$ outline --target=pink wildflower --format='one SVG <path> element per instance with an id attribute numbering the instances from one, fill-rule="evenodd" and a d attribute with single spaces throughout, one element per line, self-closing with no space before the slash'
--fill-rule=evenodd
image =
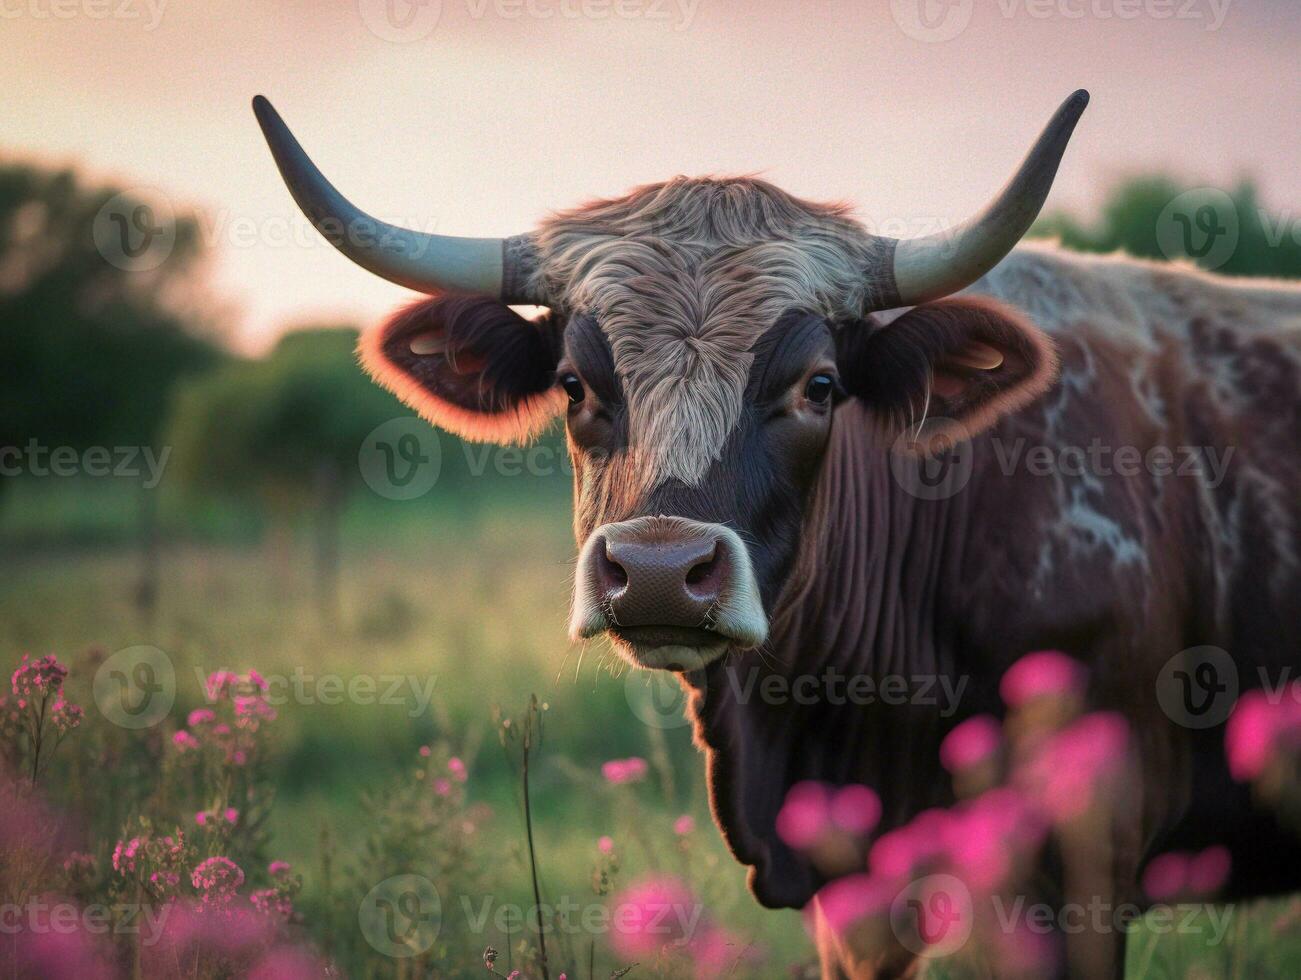
<path id="1" fill-rule="evenodd" d="M 841 936 L 856 923 L 884 913 L 888 910 L 897 890 L 897 885 L 881 877 L 864 873 L 857 873 L 838 878 L 823 886 L 817 893 L 818 907 L 832 930 Z"/>
<path id="2" fill-rule="evenodd" d="M 1231 855 L 1227 848 L 1219 844 L 1208 848 L 1193 857 L 1188 868 L 1188 884 L 1191 892 L 1199 896 L 1211 895 L 1220 890 L 1228 880 L 1232 867 Z"/>
<path id="3" fill-rule="evenodd" d="M 1152 859 L 1143 873 L 1143 889 L 1152 900 L 1162 902 L 1185 897 L 1206 897 L 1218 891 L 1227 880 L 1231 869 L 1231 857 L 1226 847 L 1213 846 L 1197 854 L 1182 852 L 1166 852 Z"/>
<path id="4" fill-rule="evenodd" d="M 229 807 L 224 810 L 223 816 L 226 822 L 232 825 L 237 823 L 239 816 L 239 811 L 233 807 Z"/>
<path id="5" fill-rule="evenodd" d="M 614 843 L 611 837 L 607 835 L 603 835 L 598 839 L 597 846 L 600 853 L 608 855 L 614 852 Z"/>
<path id="6" fill-rule="evenodd" d="M 13 693 L 20 698 L 27 699 L 58 694 L 68 673 L 67 668 L 61 665 L 53 654 L 31 661 L 28 654 L 23 654 L 19 665 L 11 674 L 11 685 Z"/>
<path id="7" fill-rule="evenodd" d="M 421 745 L 418 750 L 418 754 L 423 758 L 428 758 L 431 754 L 431 747 L 427 745 Z"/>
<path id="8" fill-rule="evenodd" d="M 996 719 L 989 715 L 977 715 L 962 722 L 949 732 L 940 745 L 940 762 L 949 773 L 956 773 L 970 769 L 986 761 L 998 751 L 1001 740 L 1001 729 Z"/>
<path id="9" fill-rule="evenodd" d="M 813 846 L 826 829 L 829 821 L 830 800 L 828 790 L 823 784 L 812 781 L 797 782 L 790 788 L 776 819 L 776 832 L 783 842 L 794 849 L 806 849 Z"/>
<path id="10" fill-rule="evenodd" d="M 607 782 L 614 784 L 620 784 L 638 781 L 644 777 L 648 770 L 648 765 L 644 759 L 637 757 L 631 757 L 626 759 L 608 761 L 602 765 L 602 773 Z"/>
<path id="11" fill-rule="evenodd" d="M 179 873 L 164 870 L 152 872 L 149 877 L 150 883 L 161 892 L 168 893 L 174 892 L 179 885 L 180 881 Z"/>
<path id="12" fill-rule="evenodd" d="M 79 706 L 67 701 L 60 693 L 51 707 L 51 721 L 57 731 L 61 733 L 65 733 L 78 726 L 83 718 L 83 709 Z"/>
<path id="13" fill-rule="evenodd" d="M 1000 685 L 1000 692 L 1005 703 L 1010 707 L 1018 707 L 1035 698 L 1047 695 L 1063 696 L 1083 693 L 1086 679 L 1085 669 L 1075 660 L 1060 651 L 1049 650 L 1026 654 L 1010 667 L 1004 675 Z"/>
<path id="14" fill-rule="evenodd" d="M 292 899 L 287 895 L 280 893 L 276 888 L 268 888 L 253 891 L 248 898 L 255 909 L 263 914 L 286 922 L 293 915 L 293 908 Z"/>
<path id="15" fill-rule="evenodd" d="M 943 849 L 943 841 L 950 835 L 949 826 L 955 818 L 950 812 L 934 808 L 922 812 L 907 824 L 879 836 L 873 844 L 869 853 L 869 866 L 874 874 L 890 878 L 902 877 L 912 872 L 914 868 L 939 855 Z"/>
<path id="16" fill-rule="evenodd" d="M 95 859 L 91 854 L 83 852 L 71 852 L 65 859 L 62 866 L 64 871 L 74 876 L 81 876 L 93 873 L 95 866 Z"/>
<path id="17" fill-rule="evenodd" d="M 665 946 L 680 944 L 690 938 L 683 923 L 694 921 L 695 900 L 689 890 L 675 878 L 662 876 L 647 878 L 635 883 L 613 898 L 611 943 L 617 954 L 627 960 L 636 960 L 654 956 Z"/>
<path id="18" fill-rule="evenodd" d="M 244 874 L 235 862 L 224 856 L 214 856 L 203 861 L 192 871 L 191 880 L 193 887 L 202 893 L 205 904 L 222 904 L 232 897 L 244 880 Z"/>
<path id="19" fill-rule="evenodd" d="M 208 815 L 205 811 L 200 811 L 195 813 L 195 817 L 194 818 L 197 825 L 202 826 L 207 825 Z"/>
<path id="20" fill-rule="evenodd" d="M 1252 690 L 1241 694 L 1226 724 L 1225 745 L 1230 773 L 1236 781 L 1245 782 L 1257 779 L 1264 771 L 1280 746 L 1294 743 L 1301 734 L 1301 686 L 1294 684 L 1288 688 L 1288 696 L 1273 703 L 1262 690 Z"/>
<path id="21" fill-rule="evenodd" d="M 272 877 L 278 877 L 289 874 L 292 865 L 282 860 L 274 860 L 269 863 L 267 870 L 268 874 Z"/>
<path id="22" fill-rule="evenodd" d="M 173 744 L 181 753 L 199 748 L 200 744 L 198 740 L 189 732 L 184 730 L 179 730 L 173 734 L 172 739 Z"/>
<path id="23" fill-rule="evenodd" d="M 946 854 L 964 882 L 975 889 L 991 890 L 1003 882 L 1011 871 L 1013 857 L 1038 845 L 1046 829 L 1026 799 L 1013 789 L 1000 787 L 989 791 L 951 811 L 951 820 L 945 825 L 942 835 Z"/>
<path id="24" fill-rule="evenodd" d="M 193 709 L 187 716 L 187 725 L 192 728 L 200 727 L 205 724 L 209 724 L 215 720 L 215 713 L 210 709 L 205 707 Z"/>
<path id="25" fill-rule="evenodd" d="M 134 837 L 127 841 L 118 841 L 113 852 L 111 860 L 113 868 L 121 874 L 125 875 L 136 870 L 136 859 L 143 843 L 142 838 Z"/>
<path id="26" fill-rule="evenodd" d="M 451 790 L 451 785 L 448 779 L 440 777 L 433 781 L 433 786 L 435 793 L 441 796 L 446 796 L 450 794 Z"/>
<path id="27" fill-rule="evenodd" d="M 693 817 L 687 814 L 683 814 L 676 819 L 673 824 L 673 832 L 679 836 L 685 836 L 691 834 L 695 828 L 695 822 Z"/>
<path id="28" fill-rule="evenodd" d="M 1047 741 L 1019 775 L 1020 781 L 1033 798 L 1057 821 L 1066 820 L 1085 811 L 1097 793 L 1118 773 L 1125 762 L 1128 738 L 1128 725 L 1121 716 L 1113 712 L 1097 712 L 1085 716 Z"/>
<path id="29" fill-rule="evenodd" d="M 297 947 L 286 945 L 280 945 L 273 948 L 251 967 L 247 980 L 316 980 L 323 976 L 330 976 L 332 971 L 327 965 L 315 959 L 306 951 Z"/>
<path id="30" fill-rule="evenodd" d="M 865 836 L 874 828 L 880 819 L 882 812 L 881 801 L 874 791 L 864 785 L 847 785 L 835 791 L 830 800 L 829 815 L 831 822 L 838 828 L 854 835 Z"/>
<path id="31" fill-rule="evenodd" d="M 464 762 L 458 757 L 452 756 L 448 762 L 448 768 L 454 778 L 461 783 L 467 781 L 467 771 Z"/>
<path id="32" fill-rule="evenodd" d="M 215 701 L 228 695 L 231 689 L 237 682 L 236 676 L 228 670 L 222 669 L 210 673 L 205 684 L 205 692 L 209 701 Z"/>

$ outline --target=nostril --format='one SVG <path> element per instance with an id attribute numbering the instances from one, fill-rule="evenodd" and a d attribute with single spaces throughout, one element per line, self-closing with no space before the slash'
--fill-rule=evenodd
<path id="1" fill-rule="evenodd" d="M 712 558 L 694 565 L 689 571 L 686 576 L 686 583 L 693 586 L 702 583 L 712 572 L 716 563 L 714 559 Z"/>
<path id="2" fill-rule="evenodd" d="M 724 569 L 715 546 L 713 553 L 707 558 L 692 565 L 688 570 L 685 577 L 685 583 L 688 593 L 700 600 L 711 600 L 716 599 L 721 590 Z"/>
<path id="3" fill-rule="evenodd" d="M 628 577 L 625 568 L 610 556 L 607 543 L 597 547 L 596 552 L 597 565 L 596 572 L 601 594 L 607 594 L 621 590 L 627 585 Z"/>

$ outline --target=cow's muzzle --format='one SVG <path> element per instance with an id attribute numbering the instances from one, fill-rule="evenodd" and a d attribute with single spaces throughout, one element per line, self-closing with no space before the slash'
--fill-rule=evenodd
<path id="1" fill-rule="evenodd" d="M 748 551 L 736 532 L 723 526 L 670 517 L 646 517 L 597 527 L 580 551 L 570 632 L 575 641 L 608 632 L 620 650 L 641 666 L 686 670 L 700 668 L 729 649 L 747 649 L 760 645 L 766 638 L 768 626 Z"/>

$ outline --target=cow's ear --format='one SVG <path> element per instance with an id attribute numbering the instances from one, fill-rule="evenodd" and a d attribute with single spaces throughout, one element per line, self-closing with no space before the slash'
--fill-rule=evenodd
<path id="1" fill-rule="evenodd" d="M 1019 409 L 1044 392 L 1057 374 L 1057 357 L 1050 339 L 1023 315 L 998 301 L 984 297 L 945 299 L 916 307 L 885 326 L 873 322 L 849 324 L 837 332 L 837 362 L 845 389 L 877 413 L 889 426 L 914 433 L 913 450 L 932 453 L 989 428 L 1001 417 Z"/>
<path id="2" fill-rule="evenodd" d="M 407 306 L 362 338 L 358 354 L 372 377 L 433 424 L 471 440 L 509 443 L 529 441 L 564 410 L 565 396 L 553 381 L 559 357 L 561 329 L 550 314 L 530 321 L 498 301 L 481 297 L 447 295 L 421 300 Z"/>

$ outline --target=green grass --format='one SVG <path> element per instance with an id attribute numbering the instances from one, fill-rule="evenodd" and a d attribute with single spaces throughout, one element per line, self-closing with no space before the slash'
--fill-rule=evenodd
<path id="1" fill-rule="evenodd" d="M 545 737 L 532 788 L 544 888 L 552 895 L 590 896 L 596 837 L 609 833 L 624 846 L 626 878 L 650 867 L 688 875 L 717 917 L 763 949 L 762 976 L 776 976 L 814 957 L 797 914 L 762 911 L 745 892 L 743 870 L 729 857 L 707 814 L 702 765 L 686 728 L 648 729 L 630 709 L 621 667 L 595 646 L 581 655 L 564 638 L 573 549 L 565 494 L 546 487 L 460 507 L 361 500 L 348 514 L 337 614 L 325 616 L 315 600 L 304 540 L 234 547 L 192 542 L 164 548 L 159 607 L 148 621 L 131 604 L 139 559 L 129 542 L 133 509 L 119 501 L 107 512 L 77 508 L 78 526 L 99 524 L 95 547 L 34 548 L 32 542 L 63 522 L 57 505 L 26 497 L 0 521 L 0 652 L 7 663 L 25 652 L 54 652 L 75 663 L 85 649 L 153 644 L 172 656 L 178 675 L 176 717 L 202 701 L 197 670 L 257 668 L 266 674 L 385 678 L 389 675 L 435 683 L 431 710 L 417 712 L 408 687 L 399 705 L 285 703 L 274 726 L 276 805 L 271 852 L 293 863 L 306 876 L 302 907 L 310 913 L 320 901 L 319 840 L 326 827 L 344 856 L 359 846 L 367 826 L 361 798 L 384 790 L 416 766 L 416 747 L 438 737 L 450 738 L 471 764 L 470 796 L 495 813 L 483 830 L 504 900 L 524 902 L 528 894 L 518 782 L 492 727 L 492 707 L 518 714 L 531 692 L 547 703 Z M 1139 929 L 1128 944 L 1128 974 L 1135 977 L 1277 977 L 1301 975 L 1301 898 L 1238 908 L 1224 943 Z M 600 784 L 600 762 L 634 754 L 662 760 L 654 778 L 623 798 Z M 683 812 L 694 814 L 698 826 L 691 863 L 684 868 L 669 826 Z M 473 974 L 483 946 L 506 938 L 489 934 L 450 954 Z M 84 705 L 93 703 L 83 674 L 69 683 Z"/>
<path id="2" fill-rule="evenodd" d="M 177 666 L 176 719 L 202 702 L 200 674 L 222 667 L 309 680 L 335 675 L 344 686 L 364 676 L 376 679 L 376 696 L 402 677 L 399 704 L 284 703 L 274 724 L 276 802 L 271 853 L 294 864 L 306 876 L 302 907 L 311 910 L 320 881 L 319 840 L 327 827 L 343 858 L 359 846 L 368 827 L 361 799 L 384 790 L 417 766 L 416 748 L 439 737 L 449 737 L 470 765 L 469 796 L 494 810 L 483 850 L 500 860 L 501 900 L 525 903 L 527 878 L 521 850 L 524 835 L 517 779 L 493 728 L 492 708 L 517 715 L 533 692 L 547 704 L 544 740 L 532 787 L 538 849 L 545 888 L 552 896 L 591 897 L 597 838 L 607 833 L 622 844 L 624 881 L 649 868 L 680 873 L 671 825 L 678 813 L 692 813 L 698 826 L 690 876 L 725 924 L 761 942 L 774 965 L 806 961 L 813 955 L 797 913 L 766 913 L 745 892 L 743 869 L 732 860 L 709 820 L 702 765 L 686 727 L 650 730 L 629 709 L 622 666 L 594 646 L 584 653 L 568 646 L 565 625 L 573 550 L 564 499 L 544 498 L 445 515 L 429 507 L 415 520 L 403 505 L 362 501 L 347 519 L 337 615 L 326 618 L 315 600 L 306 540 L 233 548 L 187 543 L 164 548 L 159 606 L 149 621 L 131 604 L 140 559 L 129 544 L 33 549 L 26 535 L 9 536 L 0 573 L 0 651 L 8 662 L 24 652 L 55 652 L 75 666 L 68 690 L 85 705 L 93 704 L 79 656 L 93 646 L 109 652 L 141 643 L 160 647 Z M 674 798 L 666 800 L 659 775 L 628 794 L 615 794 L 602 784 L 598 766 L 609 758 L 658 755 L 666 761 Z M 483 945 L 505 946 L 505 937 L 488 935 L 458 955 L 477 972 Z M 434 684 L 433 705 L 422 712 L 409 684 Z"/>

